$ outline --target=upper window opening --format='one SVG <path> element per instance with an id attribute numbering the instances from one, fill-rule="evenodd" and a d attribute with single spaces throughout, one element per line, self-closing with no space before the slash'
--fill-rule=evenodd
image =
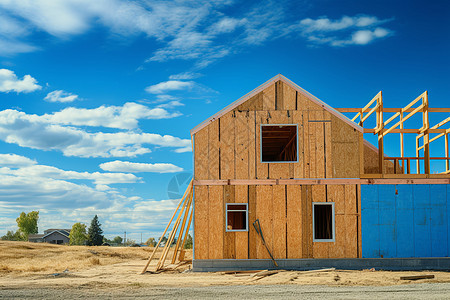
<path id="1" fill-rule="evenodd" d="M 320 202 L 318 203 L 313 203 L 313 228 L 314 232 L 313 233 L 315 242 L 332 242 L 335 240 L 334 235 L 334 203 L 324 202 Z"/>
<path id="2" fill-rule="evenodd" d="M 297 125 L 284 125 L 261 125 L 261 162 L 294 162 L 298 161 L 297 140 Z"/>

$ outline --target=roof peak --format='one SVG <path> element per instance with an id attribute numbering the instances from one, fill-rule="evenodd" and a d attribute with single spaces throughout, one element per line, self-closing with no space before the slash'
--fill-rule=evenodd
<path id="1" fill-rule="evenodd" d="M 363 128 L 358 125 L 350 120 L 350 119 L 327 104 L 313 95 L 296 84 L 280 73 L 248 93 L 241 97 L 224 108 L 212 116 L 195 127 L 191 131 L 191 136 L 197 132 L 201 129 L 222 116 L 226 113 L 232 110 L 238 106 L 263 90 L 273 83 L 280 80 L 289 85 L 297 91 L 308 97 L 312 101 L 321 106 L 326 110 L 357 130 L 363 133 Z"/>

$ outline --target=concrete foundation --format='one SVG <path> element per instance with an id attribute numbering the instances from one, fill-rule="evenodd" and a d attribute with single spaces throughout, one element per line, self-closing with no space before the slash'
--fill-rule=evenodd
<path id="1" fill-rule="evenodd" d="M 358 270 L 374 268 L 377 270 L 390 270 L 394 271 L 401 270 L 433 270 L 450 271 L 450 258 L 446 257 L 442 258 L 368 258 L 346 259 L 282 259 L 276 260 L 279 267 L 275 267 L 271 260 L 261 259 L 244 259 L 246 260 L 232 259 L 204 260 L 193 260 L 193 270 L 199 272 L 210 272 L 240 270 L 257 270 L 270 269 L 293 270 L 308 270 L 326 268 L 330 268 L 354 270 Z"/>

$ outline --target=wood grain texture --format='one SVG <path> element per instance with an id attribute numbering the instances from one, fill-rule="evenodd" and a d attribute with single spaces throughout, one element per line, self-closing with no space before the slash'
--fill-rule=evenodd
<path id="1" fill-rule="evenodd" d="M 209 228 L 209 259 L 224 259 L 224 242 L 225 222 L 224 214 L 225 212 L 223 200 L 223 186 L 209 186 L 209 210 L 208 216 L 209 220 L 208 224 Z"/>
<path id="2" fill-rule="evenodd" d="M 195 186 L 195 213 L 194 228 L 195 250 L 195 259 L 209 259 L 209 223 L 208 216 L 207 212 L 209 211 L 208 190 L 208 186 Z"/>
<path id="3" fill-rule="evenodd" d="M 313 247 L 312 223 L 312 190 L 311 186 L 305 185 L 302 188 L 302 232 L 303 258 L 314 258 Z"/>
<path id="4" fill-rule="evenodd" d="M 264 90 L 262 91 L 263 103 L 263 110 L 268 111 L 274 111 L 275 109 L 275 84 L 276 83 L 272 84 Z"/>
<path id="5" fill-rule="evenodd" d="M 301 191 L 302 187 L 300 186 L 286 186 L 287 192 L 287 258 L 291 259 L 296 258 L 303 258 L 303 245 L 302 226 L 303 222 L 302 217 L 302 210 L 304 209 L 302 206 L 302 195 Z"/>
<path id="6" fill-rule="evenodd" d="M 282 185 L 273 186 L 273 254 L 274 258 L 282 259 L 286 258 L 286 212 L 286 186 Z"/>
<path id="7" fill-rule="evenodd" d="M 257 186 L 253 185 L 252 186 L 248 186 L 249 200 L 249 221 L 248 244 L 248 257 L 251 259 L 256 259 L 257 257 L 257 243 L 259 243 L 259 239 L 254 228 L 253 227 L 253 222 L 255 222 L 256 218 L 256 209 L 257 205 L 256 200 L 256 187 Z"/>
<path id="8" fill-rule="evenodd" d="M 284 110 L 295 110 L 296 108 L 296 92 L 292 87 L 287 84 L 283 83 L 283 87 L 282 85 L 283 91 L 283 96 Z"/>
<path id="9" fill-rule="evenodd" d="M 234 113 L 235 112 L 231 111 L 220 118 L 220 145 L 221 153 L 220 157 L 221 163 L 220 165 L 221 169 L 221 179 L 235 179 L 235 120 Z"/>
<path id="10" fill-rule="evenodd" d="M 255 120 L 256 112 L 249 112 L 248 119 L 248 130 L 249 128 L 248 137 L 248 167 L 249 179 L 256 179 L 256 162 L 257 156 L 256 137 L 257 139 L 256 131 L 256 127 Z"/>
<path id="11" fill-rule="evenodd" d="M 202 179 L 208 179 L 209 176 L 208 171 L 208 135 L 209 127 L 205 127 L 194 135 L 194 154 L 195 169 L 194 167 L 195 173 L 195 179 L 201 180 Z"/>
<path id="12" fill-rule="evenodd" d="M 273 197 L 272 186 L 257 186 L 256 189 L 257 202 L 256 211 L 256 215 L 259 220 L 260 224 L 266 244 L 270 251 L 273 253 Z M 260 237 L 257 238 L 257 259 L 270 259 L 270 256 L 267 251 L 262 242 Z"/>
<path id="13" fill-rule="evenodd" d="M 238 112 L 237 110 L 235 120 L 235 155 L 236 155 L 235 159 L 236 163 L 235 167 L 236 179 L 249 179 L 249 135 L 248 112 Z"/>
<path id="14" fill-rule="evenodd" d="M 209 176 L 208 174 L 209 179 L 219 179 L 219 124 L 219 120 L 214 120 L 208 127 L 208 156 L 208 162 Z"/>
<path id="15" fill-rule="evenodd" d="M 345 214 L 355 214 L 358 212 L 357 209 L 357 202 L 356 185 L 345 185 Z"/>

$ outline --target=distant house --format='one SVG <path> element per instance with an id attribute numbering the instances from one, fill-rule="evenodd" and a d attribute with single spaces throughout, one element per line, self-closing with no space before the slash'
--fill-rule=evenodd
<path id="1" fill-rule="evenodd" d="M 68 244 L 70 240 L 69 236 L 71 229 L 48 229 L 44 231 L 44 234 L 33 234 L 29 235 L 29 241 L 32 242 L 45 242 L 55 244 Z"/>

